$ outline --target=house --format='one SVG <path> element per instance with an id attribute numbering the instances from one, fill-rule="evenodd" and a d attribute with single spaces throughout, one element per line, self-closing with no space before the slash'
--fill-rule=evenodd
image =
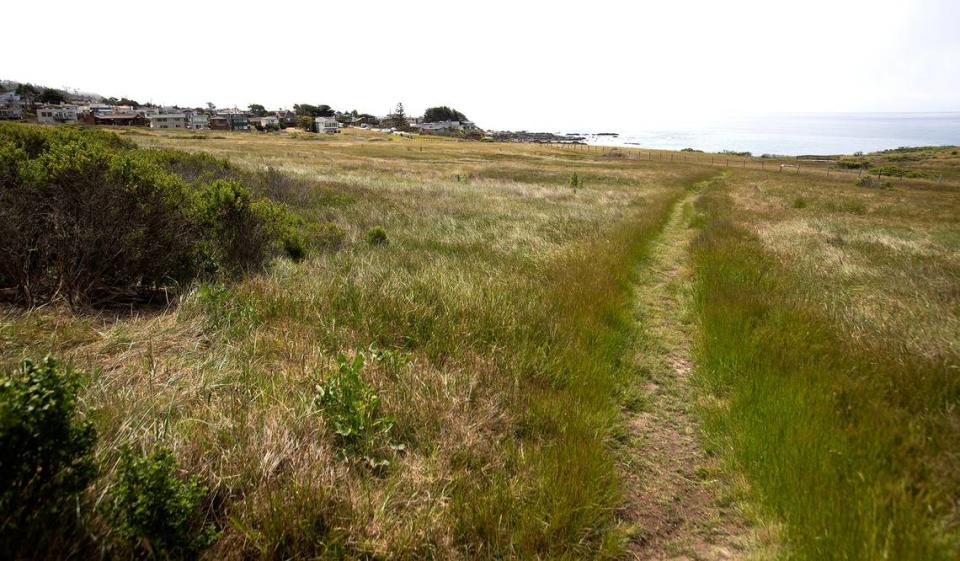
<path id="1" fill-rule="evenodd" d="M 113 126 L 146 126 L 150 124 L 150 120 L 141 113 L 132 113 L 122 114 L 112 113 L 108 114 L 92 113 L 88 113 L 82 116 L 83 123 L 87 124 Z"/>
<path id="2" fill-rule="evenodd" d="M 149 116 L 150 128 L 165 129 L 184 129 L 188 128 L 189 118 L 187 113 L 161 113 Z"/>
<path id="3" fill-rule="evenodd" d="M 24 104 L 21 97 L 13 92 L 0 94 L 0 120 L 20 120 L 23 116 L 23 110 Z"/>
<path id="4" fill-rule="evenodd" d="M 269 116 L 264 116 L 259 118 L 259 126 L 264 129 L 271 128 L 279 128 L 280 124 L 280 119 L 276 116 L 271 115 Z"/>
<path id="5" fill-rule="evenodd" d="M 339 133 L 339 124 L 335 117 L 315 117 L 315 126 L 316 132 L 335 133 Z"/>
<path id="6" fill-rule="evenodd" d="M 206 130 L 210 129 L 209 119 L 208 115 L 202 114 L 189 114 L 188 128 L 195 130 Z"/>
<path id="7" fill-rule="evenodd" d="M 78 123 L 78 107 L 74 105 L 60 104 L 62 105 L 46 105 L 40 106 L 37 110 L 37 119 L 40 124 L 53 124 L 74 123 Z"/>
<path id="8" fill-rule="evenodd" d="M 224 111 L 212 116 L 209 120 L 209 125 L 211 129 L 220 130 L 243 131 L 250 130 L 249 117 L 245 113 L 237 111 Z"/>

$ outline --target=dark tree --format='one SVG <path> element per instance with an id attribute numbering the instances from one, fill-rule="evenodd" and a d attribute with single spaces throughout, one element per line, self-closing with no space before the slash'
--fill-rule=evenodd
<path id="1" fill-rule="evenodd" d="M 248 105 L 249 111 L 255 116 L 260 117 L 264 116 L 266 113 L 265 107 L 260 104 L 252 104 Z"/>
<path id="2" fill-rule="evenodd" d="M 43 103 L 62 103 L 66 101 L 66 96 L 64 91 L 49 88 L 45 88 L 38 97 L 37 100 Z"/>
<path id="3" fill-rule="evenodd" d="M 424 122 L 455 121 L 468 121 L 467 117 L 462 113 L 456 110 L 446 106 L 430 107 L 425 111 L 424 118 Z"/>

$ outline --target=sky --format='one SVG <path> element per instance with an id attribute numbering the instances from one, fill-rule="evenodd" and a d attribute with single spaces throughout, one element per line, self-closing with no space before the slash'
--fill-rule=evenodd
<path id="1" fill-rule="evenodd" d="M 105 0 L 90 4 L 53 0 L 42 7 L 15 1 L 3 8 L 4 53 L 0 59 L 0 78 L 172 105 L 242 107 L 255 102 L 275 109 L 306 102 L 382 115 L 402 101 L 408 114 L 420 114 L 428 106 L 447 105 L 458 109 L 483 128 L 545 131 L 618 130 L 706 121 L 744 113 L 799 112 L 960 111 L 960 0 L 771 0 L 575 1 L 290 1 L 169 1 L 145 3 Z"/>

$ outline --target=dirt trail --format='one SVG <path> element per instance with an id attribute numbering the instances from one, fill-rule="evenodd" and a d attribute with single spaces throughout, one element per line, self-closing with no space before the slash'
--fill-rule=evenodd
<path id="1" fill-rule="evenodd" d="M 695 396 L 690 380 L 692 365 L 688 302 L 691 284 L 688 246 L 695 232 L 688 226 L 695 194 L 691 194 L 677 205 L 641 270 L 636 290 L 636 315 L 639 326 L 634 362 L 642 373 L 640 406 L 628 414 L 629 445 L 623 466 L 626 478 L 627 504 L 622 515 L 631 528 L 628 552 L 638 560 L 721 560 L 751 558 L 752 542 L 742 516 L 727 497 L 728 491 L 714 475 L 716 467 L 704 452 L 697 423 L 692 412 Z"/>

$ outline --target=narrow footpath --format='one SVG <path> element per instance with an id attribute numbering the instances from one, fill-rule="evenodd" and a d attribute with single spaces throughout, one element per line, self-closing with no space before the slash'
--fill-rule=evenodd
<path id="1" fill-rule="evenodd" d="M 755 539 L 731 497 L 728 487 L 717 475 L 716 461 L 705 454 L 698 425 L 693 412 L 696 392 L 691 384 L 692 358 L 691 315 L 689 302 L 692 282 L 688 246 L 697 231 L 689 226 L 696 194 L 692 193 L 676 205 L 668 222 L 639 272 L 635 298 L 638 332 L 633 361 L 640 373 L 640 395 L 627 415 L 628 444 L 622 462 L 627 494 L 626 506 L 621 515 L 629 530 L 628 551 L 633 558 L 647 560 L 719 560 L 755 558 Z"/>

